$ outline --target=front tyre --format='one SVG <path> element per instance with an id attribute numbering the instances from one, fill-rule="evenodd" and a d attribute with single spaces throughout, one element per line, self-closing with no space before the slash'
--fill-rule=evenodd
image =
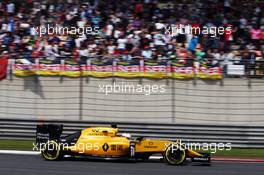
<path id="1" fill-rule="evenodd" d="M 63 154 L 62 156 L 62 151 L 61 151 L 59 143 L 55 142 L 57 141 L 51 140 L 53 141 L 49 141 L 46 143 L 45 144 L 42 150 L 41 149 L 41 154 L 44 160 L 48 160 L 50 161 L 54 160 L 58 160 L 62 158 Z"/>
<path id="2" fill-rule="evenodd" d="M 179 145 L 170 145 L 166 150 L 164 156 L 165 160 L 170 164 L 173 165 L 179 165 L 183 164 L 184 160 L 185 162 L 186 156 L 185 149 L 184 149 Z"/>

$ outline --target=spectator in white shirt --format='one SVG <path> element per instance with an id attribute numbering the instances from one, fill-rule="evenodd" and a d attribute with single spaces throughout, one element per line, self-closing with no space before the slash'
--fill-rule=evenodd
<path id="1" fill-rule="evenodd" d="M 152 59 L 152 51 L 149 46 L 146 46 L 142 52 L 142 55 L 145 60 Z"/>
<path id="2" fill-rule="evenodd" d="M 87 47 L 83 46 L 78 50 L 80 57 L 80 59 L 83 60 L 87 60 L 87 59 L 89 56 L 89 51 Z"/>
<path id="3" fill-rule="evenodd" d="M 113 26 L 113 25 L 109 23 L 106 27 L 106 33 L 105 33 L 107 37 L 111 37 L 113 32 L 114 27 Z"/>
<path id="4" fill-rule="evenodd" d="M 8 5 L 7 3 L 6 9 L 7 7 L 7 12 L 11 14 L 15 12 L 15 4 L 13 3 L 9 3 Z"/>
<path id="5" fill-rule="evenodd" d="M 113 55 L 115 51 L 116 47 L 113 43 L 113 41 L 111 40 L 107 47 L 107 51 L 109 55 Z"/>
<path id="6" fill-rule="evenodd" d="M 118 45 L 118 49 L 121 51 L 124 51 L 126 48 L 127 39 L 123 36 L 117 40 Z"/>

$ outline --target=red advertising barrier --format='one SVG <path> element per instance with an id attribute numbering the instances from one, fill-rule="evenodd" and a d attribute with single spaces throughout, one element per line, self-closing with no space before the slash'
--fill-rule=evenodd
<path id="1" fill-rule="evenodd" d="M 8 58 L 4 56 L 5 57 L 0 57 L 0 80 L 5 79 L 7 75 L 8 60 Z"/>

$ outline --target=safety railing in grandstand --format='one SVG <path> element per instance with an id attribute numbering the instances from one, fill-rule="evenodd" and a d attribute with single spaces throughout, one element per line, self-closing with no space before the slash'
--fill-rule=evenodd
<path id="1" fill-rule="evenodd" d="M 138 58 L 134 58 L 129 61 L 123 61 L 119 57 L 107 58 L 98 56 L 97 58 L 93 57 L 83 59 L 75 60 L 70 57 L 59 57 L 51 59 L 47 58 L 21 59 L 10 59 L 10 70 L 13 75 L 20 76 L 31 76 L 35 75 L 44 76 L 56 76 L 79 77 L 83 76 L 102 77 L 106 78 L 107 77 L 144 78 L 165 78 L 188 79 L 198 78 L 205 79 L 211 79 L 218 80 L 224 77 L 247 77 L 254 78 L 252 77 L 260 78 L 264 77 L 264 60 L 250 61 L 227 60 L 195 59 L 162 60 L 157 61 L 153 60 L 145 60 Z"/>

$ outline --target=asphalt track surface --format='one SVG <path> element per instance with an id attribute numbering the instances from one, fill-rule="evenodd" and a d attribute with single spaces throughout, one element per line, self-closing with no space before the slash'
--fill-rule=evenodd
<path id="1" fill-rule="evenodd" d="M 40 156 L 34 155 L 18 155 L 0 154 L 0 174 L 3 175 L 173 175 L 171 174 L 180 175 L 264 175 L 264 163 L 241 163 L 219 162 L 213 162 L 211 166 L 190 165 L 178 166 L 171 166 L 166 164 L 159 161 L 139 162 L 130 162 L 89 160 L 85 159 L 79 160 L 72 160 L 72 159 L 61 161 L 46 161 L 42 160 Z"/>

